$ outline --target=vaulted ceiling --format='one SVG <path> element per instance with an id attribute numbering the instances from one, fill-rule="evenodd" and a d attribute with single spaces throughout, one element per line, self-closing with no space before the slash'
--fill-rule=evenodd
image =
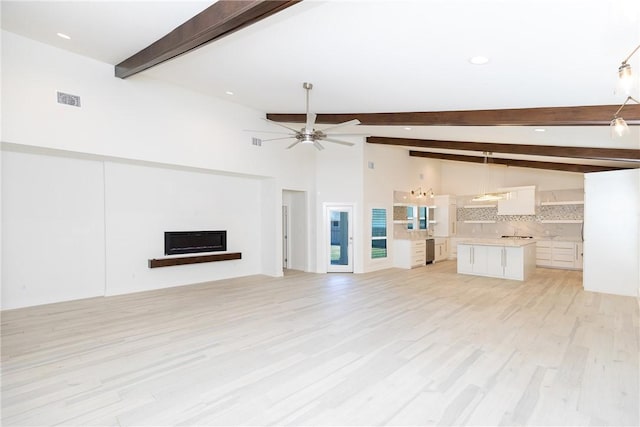
<path id="1" fill-rule="evenodd" d="M 116 74 L 132 79 L 150 76 L 264 111 L 271 120 L 302 124 L 304 109 L 303 81 L 312 82 L 311 109 L 319 114 L 319 123 L 334 123 L 356 117 L 364 124 L 353 130 L 369 135 L 368 142 L 406 148 L 408 155 L 455 161 L 482 161 L 483 152 L 490 151 L 495 162 L 516 166 L 583 172 L 603 168 L 640 166 L 640 105 L 628 104 L 621 114 L 631 125 L 632 134 L 620 139 L 611 139 L 608 124 L 625 97 L 614 93 L 617 68 L 640 42 L 640 2 L 633 0 L 534 0 L 258 1 L 181 2 L 42 2 L 2 1 L 2 28 L 114 65 Z M 470 57 L 483 54 L 490 61 L 483 65 L 470 64 Z M 640 51 L 629 61 L 638 76 L 640 72 Z M 71 41 L 56 37 L 57 31 L 71 35 Z"/>

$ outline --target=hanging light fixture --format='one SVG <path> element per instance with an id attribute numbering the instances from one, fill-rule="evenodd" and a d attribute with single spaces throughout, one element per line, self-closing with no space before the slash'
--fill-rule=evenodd
<path id="1" fill-rule="evenodd" d="M 629 95 L 624 102 L 616 112 L 613 118 L 610 123 L 611 136 L 615 138 L 618 137 L 622 137 L 629 133 L 629 128 L 626 122 L 622 117 L 618 117 L 618 115 L 626 105 L 630 101 L 640 104 L 640 102 L 634 98 Z"/>
<path id="2" fill-rule="evenodd" d="M 628 62 L 633 55 L 640 49 L 640 45 L 638 45 L 622 62 L 618 70 L 618 84 L 616 89 L 616 93 L 621 93 L 627 95 L 627 97 L 624 102 L 615 113 L 610 123 L 611 138 L 619 138 L 629 134 L 629 129 L 628 125 L 624 119 L 618 116 L 622 110 L 629 101 L 633 101 L 640 104 L 640 102 L 630 95 L 632 92 L 635 85 L 635 80 L 632 71 L 631 66 Z"/>
<path id="3" fill-rule="evenodd" d="M 487 152 L 483 152 L 484 156 L 484 161 L 483 165 L 484 169 L 484 182 L 483 187 L 481 193 L 474 197 L 472 201 L 476 202 L 493 201 L 504 199 L 506 195 L 505 193 L 491 192 L 487 191 L 489 176 L 489 170 L 488 157 L 493 153 Z"/>
<path id="4" fill-rule="evenodd" d="M 415 190 L 411 190 L 410 194 L 419 198 L 425 197 L 428 196 L 432 199 L 434 197 L 434 193 L 431 187 L 426 192 L 422 192 L 422 187 L 419 187 L 419 188 Z"/>
<path id="5" fill-rule="evenodd" d="M 631 57 L 640 49 L 640 45 L 638 45 L 622 62 L 618 70 L 618 84 L 616 89 L 616 93 L 620 93 L 627 96 L 631 94 L 633 89 L 635 85 L 635 80 L 633 77 L 631 66 L 628 62 Z"/>

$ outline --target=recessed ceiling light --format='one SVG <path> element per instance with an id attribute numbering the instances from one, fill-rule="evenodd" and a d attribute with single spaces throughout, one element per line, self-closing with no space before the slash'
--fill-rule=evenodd
<path id="1" fill-rule="evenodd" d="M 475 65 L 481 65 L 485 64 L 489 62 L 489 58 L 488 58 L 484 56 L 474 56 L 469 59 L 469 62 Z"/>
<path id="2" fill-rule="evenodd" d="M 537 132 L 546 132 L 546 129 L 542 128 L 535 128 L 534 131 Z"/>
<path id="3" fill-rule="evenodd" d="M 230 91 L 226 91 L 225 94 L 230 95 L 230 96 L 235 94 L 233 93 L 235 92 Z"/>
<path id="4" fill-rule="evenodd" d="M 64 39 L 66 40 L 70 40 L 71 38 L 71 37 L 63 33 L 57 32 L 59 33 L 56 33 L 59 37 Z"/>
<path id="5" fill-rule="evenodd" d="M 404 130 L 410 131 L 412 128 L 410 127 L 404 127 Z"/>

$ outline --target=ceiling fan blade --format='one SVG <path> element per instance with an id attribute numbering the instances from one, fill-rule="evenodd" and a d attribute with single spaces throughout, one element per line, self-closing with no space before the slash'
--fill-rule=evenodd
<path id="1" fill-rule="evenodd" d="M 290 135 L 288 134 L 294 135 L 296 135 L 288 132 L 281 131 L 277 131 L 259 130 L 246 129 L 243 131 L 247 132 L 262 133 L 273 134 Z"/>
<path id="2" fill-rule="evenodd" d="M 314 147 L 320 151 L 324 150 L 324 146 L 319 143 L 318 141 L 314 141 L 313 146 L 314 144 Z"/>
<path id="3" fill-rule="evenodd" d="M 339 144 L 343 145 L 350 146 L 356 145 L 354 143 L 337 139 L 329 138 L 324 138 L 321 140 L 325 141 Z"/>
<path id="4" fill-rule="evenodd" d="M 276 124 L 274 125 L 280 126 L 291 131 L 295 133 L 297 133 L 300 131 L 287 126 L 280 123 L 269 119 L 264 118 L 262 119 L 266 121 L 269 123 Z"/>
<path id="5" fill-rule="evenodd" d="M 313 132 L 314 127 L 316 119 L 316 114 L 311 112 L 307 112 L 305 128 L 306 128 L 307 132 Z"/>
<path id="6" fill-rule="evenodd" d="M 295 135 L 290 135 L 292 136 L 279 137 L 277 138 L 261 139 L 262 142 L 272 141 L 279 140 L 290 139 L 295 138 Z"/>
<path id="7" fill-rule="evenodd" d="M 290 149 L 297 145 L 297 144 L 301 142 L 298 140 L 296 140 L 296 141 L 287 147 L 287 149 Z"/>
<path id="8" fill-rule="evenodd" d="M 328 130 L 334 129 L 340 127 L 351 125 L 356 125 L 360 124 L 360 121 L 358 119 L 354 119 L 352 120 L 331 126 L 327 128 L 321 130 L 324 134 Z"/>
<path id="9" fill-rule="evenodd" d="M 332 133 L 328 134 L 325 134 L 331 137 L 338 136 L 370 136 L 370 134 L 364 133 Z"/>

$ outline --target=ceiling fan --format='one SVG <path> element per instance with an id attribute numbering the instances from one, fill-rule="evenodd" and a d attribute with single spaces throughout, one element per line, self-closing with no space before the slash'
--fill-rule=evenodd
<path id="1" fill-rule="evenodd" d="M 363 135 L 361 134 L 345 133 L 341 134 L 331 133 L 327 133 L 328 130 L 332 130 L 341 127 L 360 124 L 359 120 L 355 119 L 328 127 L 323 129 L 315 129 L 316 114 L 309 111 L 309 91 L 313 88 L 313 84 L 304 81 L 303 87 L 306 91 L 306 121 L 305 125 L 302 129 L 298 130 L 274 121 L 265 118 L 264 120 L 268 122 L 287 129 L 290 132 L 277 132 L 253 130 L 252 132 L 274 133 L 279 134 L 286 134 L 286 136 L 261 140 L 262 142 L 289 139 L 295 139 L 295 141 L 286 148 L 290 149 L 299 144 L 312 144 L 317 150 L 322 150 L 325 148 L 319 141 L 334 143 L 353 147 L 354 143 L 334 138 L 336 136 Z"/>

